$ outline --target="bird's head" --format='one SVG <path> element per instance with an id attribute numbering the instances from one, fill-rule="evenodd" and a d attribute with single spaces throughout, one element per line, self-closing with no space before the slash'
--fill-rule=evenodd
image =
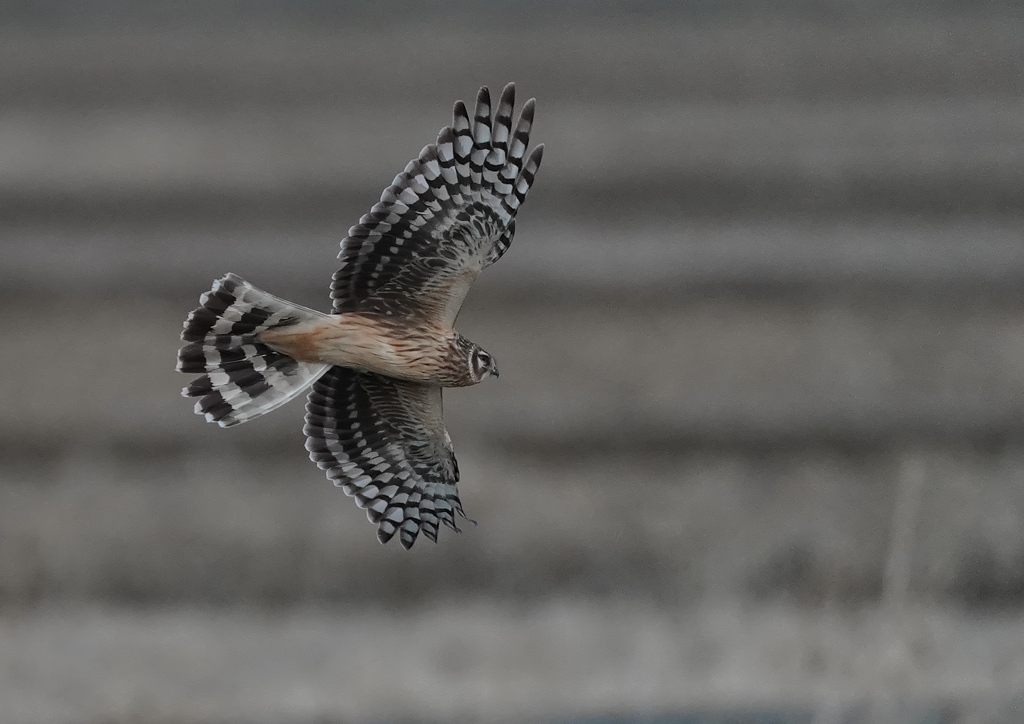
<path id="1" fill-rule="evenodd" d="M 450 386 L 461 386 L 478 384 L 488 377 L 499 377 L 497 366 L 492 356 L 478 345 L 468 340 L 460 334 L 456 333 L 453 343 L 455 355 L 452 361 L 456 370 L 456 376 L 459 381 Z"/>
<path id="2" fill-rule="evenodd" d="M 487 352 L 476 345 L 470 356 L 469 362 L 471 376 L 477 383 L 490 376 L 498 377 L 499 373 L 497 365 L 494 358 Z"/>

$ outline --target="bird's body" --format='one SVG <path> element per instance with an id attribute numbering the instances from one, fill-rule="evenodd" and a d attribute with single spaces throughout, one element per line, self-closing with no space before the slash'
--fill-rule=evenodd
<path id="1" fill-rule="evenodd" d="M 332 314 L 326 314 L 274 297 L 231 273 L 217 280 L 185 322 L 178 362 L 178 371 L 200 374 L 182 393 L 198 399 L 195 412 L 224 427 L 251 421 L 309 390 L 304 430 L 311 459 L 362 508 L 378 527 L 378 538 L 385 543 L 397 533 L 403 546 L 409 549 L 421 532 L 435 542 L 440 523 L 458 530 L 455 515 L 464 515 L 457 491 L 458 468 L 442 415 L 441 388 L 473 385 L 499 373 L 492 356 L 454 330 L 455 320 L 474 278 L 508 249 L 515 232 L 515 214 L 525 199 L 541 161 L 542 144 L 526 156 L 535 102 L 527 101 L 513 127 L 514 86 L 507 85 L 492 116 L 489 89 L 481 88 L 472 117 L 460 100 L 455 106 L 453 122 L 404 169 L 341 243 L 341 266 L 331 281 Z"/>
<path id="2" fill-rule="evenodd" d="M 388 317 L 370 316 L 354 313 L 346 313 L 266 330 L 257 335 L 257 339 L 273 349 L 300 361 L 344 366 L 411 382 L 449 387 L 461 387 L 479 383 L 465 364 L 465 355 L 459 334 L 452 329 L 443 329 L 418 320 L 410 324 L 397 322 Z"/>

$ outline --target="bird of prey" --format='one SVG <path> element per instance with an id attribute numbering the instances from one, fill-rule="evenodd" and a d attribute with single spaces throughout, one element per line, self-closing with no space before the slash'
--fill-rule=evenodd
<path id="1" fill-rule="evenodd" d="M 514 84 L 507 85 L 493 111 L 488 87 L 480 89 L 472 117 L 461 100 L 455 104 L 453 121 L 396 177 L 377 202 L 341 242 L 341 265 L 331 281 L 332 314 L 326 314 L 276 298 L 231 273 L 215 281 L 185 322 L 177 370 L 200 375 L 183 390 L 183 396 L 199 398 L 194 411 L 223 427 L 244 423 L 275 409 L 311 387 L 306 406 L 304 433 L 310 458 L 366 512 L 383 544 L 397 533 L 404 548 L 411 548 L 420 533 L 436 542 L 440 523 L 458 531 L 456 516 L 465 517 L 457 489 L 458 467 L 442 415 L 442 388 L 474 385 L 499 372 L 492 356 L 454 330 L 454 323 L 470 286 L 481 270 L 498 260 L 510 246 L 515 230 L 515 217 L 534 180 L 545 147 L 538 145 L 527 155 L 535 103 L 531 98 L 513 120 Z"/>

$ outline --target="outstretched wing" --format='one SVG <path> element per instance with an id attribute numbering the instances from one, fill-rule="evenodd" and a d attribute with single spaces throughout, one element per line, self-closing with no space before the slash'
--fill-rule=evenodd
<path id="1" fill-rule="evenodd" d="M 335 313 L 358 311 L 400 317 L 417 316 L 445 327 L 453 325 L 468 289 L 480 270 L 497 260 L 510 245 L 515 231 L 514 215 L 525 199 L 541 161 L 544 145 L 538 145 L 524 161 L 534 114 L 534 99 L 527 101 L 513 130 L 514 84 L 509 84 L 502 92 L 493 121 L 488 87 L 480 89 L 472 122 L 462 101 L 455 103 L 453 125 L 440 130 L 436 143 L 427 145 L 383 193 L 380 200 L 341 243 L 342 266 L 334 276 L 331 288 Z"/>
<path id="2" fill-rule="evenodd" d="M 451 442 L 443 423 L 441 388 L 403 381 L 335 365 L 314 384 L 308 399 L 304 430 L 311 459 L 366 512 L 370 521 L 378 525 L 378 539 L 384 544 L 398 532 L 402 546 L 410 549 L 420 532 L 435 542 L 440 522 L 459 532 L 454 516 L 464 516 L 456 485 L 460 477 Z"/>

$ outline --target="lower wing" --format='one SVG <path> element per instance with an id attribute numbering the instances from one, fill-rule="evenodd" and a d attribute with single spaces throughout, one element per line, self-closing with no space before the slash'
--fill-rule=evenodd
<path id="1" fill-rule="evenodd" d="M 367 513 L 369 520 L 378 526 L 378 539 L 384 544 L 398 532 L 402 546 L 410 549 L 420 532 L 435 542 L 440 522 L 457 531 L 456 514 L 465 517 L 457 491 L 458 469 L 450 439 L 443 425 L 441 387 L 408 382 L 335 365 L 316 381 L 308 398 L 305 431 L 310 458 Z"/>

